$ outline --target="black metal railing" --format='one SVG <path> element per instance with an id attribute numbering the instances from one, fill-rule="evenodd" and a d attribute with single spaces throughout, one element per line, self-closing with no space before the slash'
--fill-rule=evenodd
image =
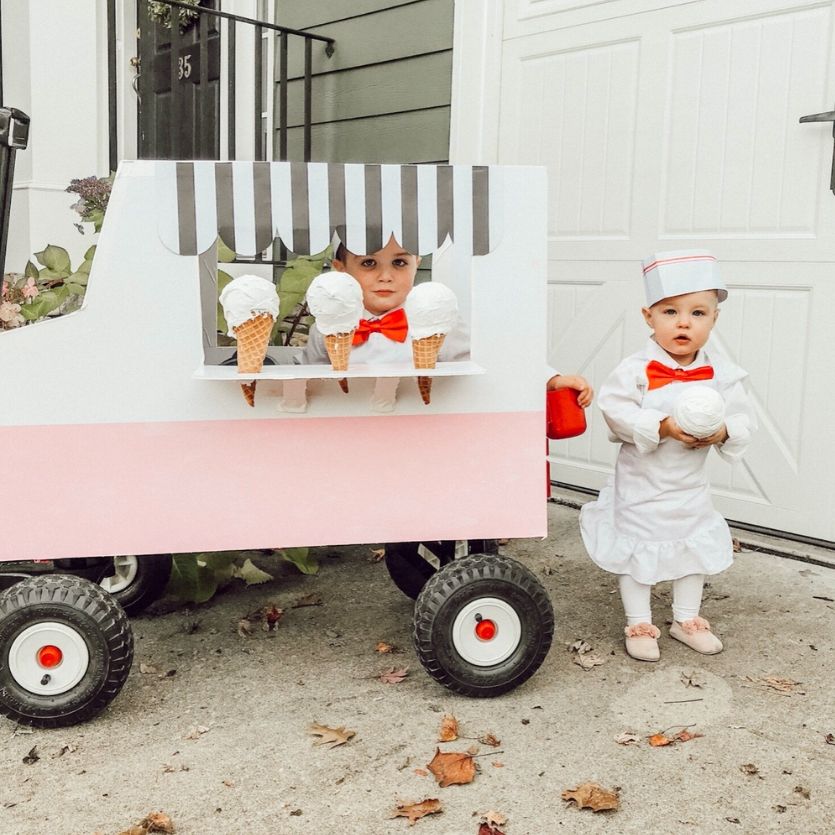
<path id="1" fill-rule="evenodd" d="M 235 114 L 239 84 L 252 84 L 254 93 L 253 136 L 254 160 L 266 160 L 268 151 L 263 130 L 263 114 L 271 111 L 276 97 L 278 102 L 277 113 L 273 112 L 273 136 L 277 136 L 277 159 L 286 161 L 288 153 L 288 55 L 291 39 L 302 39 L 304 44 L 303 123 L 303 160 L 311 160 L 312 78 L 312 49 L 315 41 L 324 44 L 326 54 L 330 57 L 335 49 L 335 40 L 328 37 L 222 11 L 173 0 L 159 0 L 172 9 L 170 57 L 171 93 L 170 113 L 177 114 L 183 87 L 177 83 L 182 71 L 179 61 L 186 42 L 173 12 L 179 8 L 197 14 L 198 40 L 204 46 L 208 42 L 210 18 L 225 21 L 226 78 L 219 79 L 226 90 L 226 159 L 237 159 L 238 143 L 238 126 Z M 108 38 L 110 157 L 111 170 L 115 170 L 119 155 L 117 131 L 116 46 L 115 3 L 108 2 Z M 236 71 L 236 58 L 238 50 L 238 25 L 254 27 L 254 57 L 253 76 L 242 79 Z M 278 69 L 277 96 L 264 96 L 265 32 L 274 34 L 276 41 L 276 61 Z M 203 95 L 199 101 L 196 123 L 207 129 L 207 124 L 218 130 L 216 106 L 209 96 Z M 171 158 L 190 158 L 178 152 L 182 128 L 177 119 L 172 118 L 169 125 Z M 199 84 L 204 91 L 209 81 L 209 59 L 205 57 L 199 62 Z"/>

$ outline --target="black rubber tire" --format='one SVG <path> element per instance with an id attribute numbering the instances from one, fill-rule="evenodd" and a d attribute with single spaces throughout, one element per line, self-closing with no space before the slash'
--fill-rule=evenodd
<path id="1" fill-rule="evenodd" d="M 97 715 L 118 695 L 129 674 L 133 657 L 133 636 L 128 618 L 115 600 L 97 585 L 85 579 L 68 575 L 53 574 L 26 579 L 0 594 L 0 713 L 20 723 L 42 727 L 60 727 L 78 724 Z M 19 684 L 9 670 L 9 653 L 15 638 L 25 629 L 43 620 L 61 623 L 76 631 L 86 643 L 89 653 L 89 664 L 83 677 L 72 689 L 60 694 L 45 696 L 34 693 Z"/>
<path id="2" fill-rule="evenodd" d="M 418 548 L 422 545 L 437 558 L 441 567 L 449 564 L 455 557 L 456 541 L 427 541 L 423 542 L 404 542 L 390 543 L 385 546 L 385 562 L 390 575 L 396 586 L 409 598 L 416 599 L 428 580 L 437 573 L 437 569 L 420 554 Z M 496 540 L 468 540 L 468 554 L 498 554 L 498 548 Z"/>
<path id="3" fill-rule="evenodd" d="M 110 593 L 129 616 L 137 615 L 162 596 L 170 579 L 173 561 L 171 554 L 144 554 L 136 557 L 137 561 L 137 572 L 134 578 L 128 586 L 118 591 Z"/>
<path id="4" fill-rule="evenodd" d="M 417 599 L 415 607 L 413 640 L 419 659 L 429 675 L 454 692 L 473 697 L 495 697 L 516 688 L 536 672 L 546 657 L 552 642 L 554 630 L 554 618 L 552 605 L 545 589 L 533 573 L 520 563 L 505 556 L 475 555 L 458 559 L 436 573 L 427 583 Z M 475 599 L 485 597 L 498 598 L 513 607 L 520 620 L 521 631 L 519 643 L 510 657 L 495 666 L 481 667 L 467 662 L 455 649 L 452 638 L 452 628 L 456 617 L 463 607 Z"/>

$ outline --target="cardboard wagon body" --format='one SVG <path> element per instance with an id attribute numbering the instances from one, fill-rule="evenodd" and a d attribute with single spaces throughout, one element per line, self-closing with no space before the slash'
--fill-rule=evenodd
<path id="1" fill-rule="evenodd" d="M 0 333 L 0 441 L 6 473 L 0 560 L 18 560 L 375 542 L 545 536 L 543 468 L 546 253 L 546 186 L 544 170 L 532 167 L 404 166 L 136 161 L 120 164 L 82 308 L 75 313 Z M 393 235 L 408 250 L 428 254 L 452 240 L 452 284 L 470 329 L 470 359 L 419 373 L 435 377 L 431 405 L 420 401 L 411 366 L 351 366 L 347 372 L 293 363 L 291 348 L 270 348 L 275 364 L 246 377 L 221 363 L 235 349 L 216 346 L 217 236 L 242 256 L 254 256 L 276 239 L 297 254 L 323 251 L 335 234 L 355 253 L 376 251 Z M 246 405 L 238 383 L 259 380 L 255 409 Z M 381 383 L 390 396 L 391 412 L 372 407 Z M 348 377 L 350 393 L 340 391 L 336 377 Z"/>

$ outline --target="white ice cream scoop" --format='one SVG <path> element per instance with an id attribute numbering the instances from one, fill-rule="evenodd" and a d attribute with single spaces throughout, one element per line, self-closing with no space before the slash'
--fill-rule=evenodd
<path id="1" fill-rule="evenodd" d="M 315 318 L 318 330 L 324 335 L 349 333 L 356 328 L 363 312 L 363 298 L 361 286 L 349 273 L 333 271 L 318 276 L 312 281 L 307 291 L 306 297 L 309 310 Z"/>
<path id="2" fill-rule="evenodd" d="M 274 319 L 278 317 L 279 309 L 279 298 L 273 281 L 253 275 L 242 275 L 229 282 L 219 296 L 228 328 L 228 336 L 235 337 L 234 329 L 250 319 L 261 314 L 270 314 Z"/>
<path id="3" fill-rule="evenodd" d="M 682 391 L 675 402 L 673 410 L 673 419 L 684 432 L 697 438 L 705 438 L 713 434 L 723 425 L 725 417 L 725 406 L 723 398 L 715 389 L 705 386 L 689 384 L 681 387 Z"/>
<path id="4" fill-rule="evenodd" d="M 409 326 L 409 334 L 413 340 L 419 340 L 438 334 L 448 334 L 458 322 L 458 303 L 454 292 L 446 285 L 435 281 L 418 284 L 409 292 L 404 304 Z"/>

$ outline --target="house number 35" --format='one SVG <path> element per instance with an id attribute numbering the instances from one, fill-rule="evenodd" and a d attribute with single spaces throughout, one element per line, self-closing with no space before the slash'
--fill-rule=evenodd
<path id="1" fill-rule="evenodd" d="M 178 59 L 178 80 L 189 79 L 192 73 L 191 56 L 186 54 Z"/>

